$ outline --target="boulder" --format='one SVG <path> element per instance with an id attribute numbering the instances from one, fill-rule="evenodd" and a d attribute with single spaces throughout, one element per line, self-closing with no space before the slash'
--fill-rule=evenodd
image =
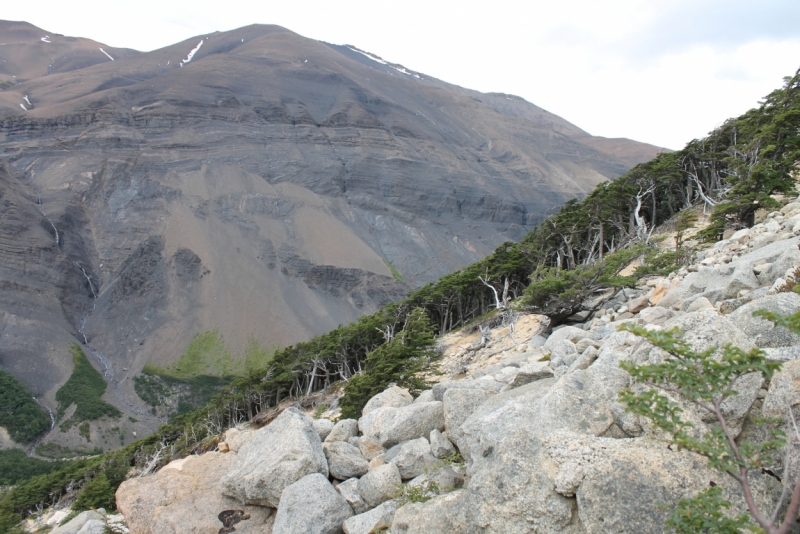
<path id="1" fill-rule="evenodd" d="M 693 497 L 712 482 L 722 488 L 724 496 L 734 503 L 733 509 L 740 510 L 746 509 L 740 490 L 732 477 L 708 468 L 706 459 L 689 452 L 676 452 L 661 446 L 653 447 L 651 442 L 639 440 L 600 438 L 566 432 L 553 434 L 546 441 L 549 455 L 557 467 L 556 490 L 576 497 L 578 516 L 586 532 L 653 533 L 663 533 L 670 509 L 663 504 L 671 504 L 682 498 Z M 754 472 L 752 481 L 755 497 L 761 509 L 771 509 L 781 492 L 780 483 L 765 474 Z"/>
<path id="2" fill-rule="evenodd" d="M 481 378 L 479 379 L 467 380 L 449 381 L 441 382 L 434 385 L 432 391 L 436 401 L 442 401 L 445 393 L 449 389 L 454 389 L 458 388 L 465 389 L 479 389 L 487 391 L 490 393 L 496 393 L 500 391 L 505 384 L 496 381 L 490 378 Z"/>
<path id="3" fill-rule="evenodd" d="M 384 448 L 375 440 L 368 436 L 362 436 L 359 440 L 359 450 L 364 458 L 369 461 L 386 452 Z"/>
<path id="4" fill-rule="evenodd" d="M 51 532 L 51 534 L 78 534 L 87 524 L 91 523 L 100 522 L 105 528 L 105 517 L 101 514 L 95 511 L 83 511 L 67 523 L 58 527 Z"/>
<path id="5" fill-rule="evenodd" d="M 478 525 L 474 513 L 473 494 L 464 490 L 449 493 L 432 499 L 423 503 L 410 503 L 398 508 L 394 515 L 391 534 L 421 534 L 442 533 L 465 534 L 481 534 L 489 532 Z"/>
<path id="6" fill-rule="evenodd" d="M 392 525 L 393 519 L 398 506 L 396 501 L 388 501 L 367 512 L 356 515 L 347 519 L 342 526 L 345 534 L 374 534 L 386 529 Z"/>
<path id="7" fill-rule="evenodd" d="M 423 390 L 420 394 L 414 401 L 414 403 L 430 402 L 435 400 L 432 390 Z"/>
<path id="8" fill-rule="evenodd" d="M 418 476 L 423 473 L 426 467 L 436 462 L 436 460 L 431 451 L 430 445 L 425 437 L 407 441 L 403 444 L 397 454 L 386 462 L 396 465 L 400 474 L 402 480 L 409 480 Z"/>
<path id="9" fill-rule="evenodd" d="M 627 305 L 630 312 L 635 314 L 638 313 L 650 305 L 649 302 L 649 298 L 646 296 L 641 296 L 630 301 L 629 301 Z"/>
<path id="10" fill-rule="evenodd" d="M 762 411 L 765 416 L 787 418 L 787 408 L 800 404 L 800 361 L 797 360 L 784 363 L 779 371 L 773 376 L 769 386 L 767 394 L 764 399 Z"/>
<path id="11" fill-rule="evenodd" d="M 553 371 L 549 361 L 536 361 L 522 366 L 514 379 L 505 389 L 511 389 L 525 385 L 534 381 L 553 377 Z"/>
<path id="12" fill-rule="evenodd" d="M 761 348 L 800 345 L 800 337 L 792 333 L 782 326 L 777 327 L 771 322 L 759 317 L 752 317 L 755 311 L 763 309 L 780 314 L 792 314 L 800 309 L 800 295 L 792 292 L 769 295 L 747 303 L 732 312 L 727 316 L 735 324 L 748 336 L 754 339 L 755 345 Z"/>
<path id="13" fill-rule="evenodd" d="M 674 316 L 675 312 L 671 310 L 658 306 L 650 308 L 646 308 L 640 311 L 639 316 L 640 319 L 647 324 L 662 325 L 667 320 Z"/>
<path id="14" fill-rule="evenodd" d="M 398 468 L 395 464 L 384 464 L 371 470 L 365 475 L 359 479 L 357 488 L 360 495 L 370 508 L 377 506 L 382 503 L 396 497 L 400 494 L 402 486 L 402 480 Z"/>
<path id="15" fill-rule="evenodd" d="M 545 347 L 546 349 L 550 350 L 550 364 L 554 369 L 561 366 L 569 366 L 577 359 L 578 353 L 575 344 L 565 338 L 552 343 L 551 344 L 549 339 Z"/>
<path id="16" fill-rule="evenodd" d="M 326 442 L 331 442 L 342 441 L 346 442 L 353 437 L 358 436 L 358 421 L 354 419 L 345 419 L 337 422 L 325 439 Z"/>
<path id="17" fill-rule="evenodd" d="M 569 367 L 568 372 L 571 372 L 588 368 L 597 358 L 599 353 L 598 349 L 593 346 L 589 346 L 589 347 L 585 349 L 572 365 Z"/>
<path id="18" fill-rule="evenodd" d="M 220 482 L 222 493 L 246 504 L 277 507 L 284 489 L 309 474 L 318 473 L 328 477 L 328 467 L 319 436 L 313 425 L 313 420 L 303 412 L 293 407 L 285 410 L 271 423 L 255 432 L 255 436 L 240 449 L 228 471 Z"/>
<path id="19" fill-rule="evenodd" d="M 238 453 L 242 446 L 254 437 L 255 429 L 249 428 L 234 428 L 236 427 L 226 430 L 224 442 L 228 445 L 230 451 Z"/>
<path id="20" fill-rule="evenodd" d="M 414 400 L 408 390 L 397 386 L 392 386 L 371 398 L 366 404 L 362 410 L 362 417 L 377 409 L 384 407 L 401 407 L 411 404 Z"/>
<path id="21" fill-rule="evenodd" d="M 713 304 L 704 296 L 700 296 L 689 303 L 685 311 L 689 313 L 706 310 L 711 310 L 715 309 Z"/>
<path id="22" fill-rule="evenodd" d="M 563 341 L 568 341 L 574 344 L 578 341 L 587 337 L 588 335 L 586 331 L 580 328 L 569 326 L 563 326 L 553 331 L 543 346 L 544 349 L 553 351 L 553 346 Z"/>
<path id="23" fill-rule="evenodd" d="M 319 473 L 313 473 L 302 478 L 287 487 L 282 494 L 272 530 L 273 534 L 339 534 L 342 530 L 342 523 L 353 515 L 353 510 L 342 495 L 333 487 L 326 477 Z"/>
<path id="24" fill-rule="evenodd" d="M 442 402 L 433 402 L 413 404 L 399 408 L 389 407 L 380 408 L 359 419 L 359 428 L 364 436 L 371 437 L 383 447 L 390 447 L 402 441 L 429 435 L 431 430 L 436 429 L 444 430 L 444 416 Z"/>
<path id="25" fill-rule="evenodd" d="M 358 478 L 351 478 L 342 482 L 335 486 L 336 490 L 342 495 L 351 507 L 355 514 L 360 514 L 368 510 L 369 508 L 358 492 Z"/>
<path id="26" fill-rule="evenodd" d="M 345 480 L 354 477 L 359 477 L 365 474 L 368 470 L 368 462 L 361 454 L 359 449 L 348 443 L 343 441 L 336 441 L 323 444 L 323 450 L 328 463 L 329 472 L 331 476 L 339 480 Z"/>
<path id="27" fill-rule="evenodd" d="M 84 525 L 78 532 L 77 534 L 106 534 L 108 531 L 106 523 L 104 520 L 88 520 Z"/>
<path id="28" fill-rule="evenodd" d="M 456 452 L 455 447 L 445 434 L 436 429 L 433 429 L 430 434 L 430 441 L 431 451 L 435 458 L 444 458 Z"/>
<path id="29" fill-rule="evenodd" d="M 461 436 L 461 425 L 491 394 L 485 390 L 452 388 L 446 391 L 443 402 L 445 427 L 448 435 L 453 442 L 458 443 Z"/>
<path id="30" fill-rule="evenodd" d="M 334 423 L 330 420 L 325 418 L 320 418 L 313 421 L 314 428 L 316 429 L 321 440 L 325 440 L 328 435 L 330 434 L 334 427 Z"/>
<path id="31" fill-rule="evenodd" d="M 250 515 L 250 519 L 236 524 L 236 532 L 241 534 L 269 532 L 273 520 L 272 509 L 258 506 L 242 506 L 237 500 L 222 495 L 219 491 L 219 481 L 235 460 L 235 455 L 209 452 L 199 456 L 191 456 L 177 469 L 163 469 L 151 476 L 128 479 L 121 484 L 116 493 L 117 508 L 124 516 L 130 531 L 139 534 L 205 534 L 218 531 L 222 525 L 217 516 L 223 510 L 242 509 Z"/>

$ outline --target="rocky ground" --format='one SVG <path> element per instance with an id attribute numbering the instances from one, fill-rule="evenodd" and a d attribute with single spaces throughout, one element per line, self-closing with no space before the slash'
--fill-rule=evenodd
<path id="1" fill-rule="evenodd" d="M 743 349 L 762 348 L 770 359 L 785 363 L 769 384 L 756 375 L 744 376 L 737 385 L 738 394 L 723 409 L 741 438 L 754 436 L 756 416 L 785 414 L 787 407 L 800 404 L 800 338 L 751 314 L 760 308 L 787 314 L 800 309 L 800 295 L 785 290 L 794 285 L 800 258 L 800 201 L 794 201 L 754 226 L 695 254 L 693 263 L 665 277 L 649 278 L 638 289 L 619 292 L 586 322 L 551 329 L 545 316 L 506 314 L 474 331 L 464 330 L 443 337 L 443 374 L 433 388 L 414 398 L 402 388 L 391 387 L 368 402 L 359 420 L 333 420 L 336 408 L 317 418 L 290 406 L 268 425 L 257 430 L 246 425 L 228 430 L 217 451 L 175 461 L 152 476 L 127 480 L 117 491 L 117 505 L 132 533 L 214 532 L 223 526 L 217 515 L 226 510 L 242 510 L 234 527 L 240 532 L 367 534 L 388 529 L 394 533 L 540 533 L 663 532 L 669 505 L 716 483 L 738 510 L 745 506 L 733 480 L 708 467 L 703 457 L 669 448 L 669 441 L 645 420 L 625 412 L 616 395 L 631 382 L 620 361 L 656 362 L 664 353 L 618 327 L 629 322 L 652 329 L 678 328 L 697 351 L 730 343 Z M 772 507 L 782 493 L 782 482 L 768 472 L 751 472 L 755 500 L 764 508 Z M 707 423 L 690 409 L 685 414 L 701 429 Z M 85 526 L 56 531 L 88 533 Z"/>

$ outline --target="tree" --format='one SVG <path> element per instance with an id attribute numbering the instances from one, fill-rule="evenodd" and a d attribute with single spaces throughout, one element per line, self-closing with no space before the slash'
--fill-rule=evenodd
<path id="1" fill-rule="evenodd" d="M 723 404 L 727 398 L 738 395 L 734 388 L 738 379 L 750 373 L 759 373 L 768 381 L 780 367 L 780 363 L 769 361 L 759 348 L 747 352 L 732 346 L 697 352 L 675 331 L 654 331 L 624 324 L 623 328 L 641 337 L 670 355 L 660 363 L 642 365 L 621 361 L 620 366 L 630 374 L 634 381 L 649 387 L 641 390 L 626 389 L 620 393 L 620 398 L 630 412 L 650 419 L 656 427 L 671 435 L 673 444 L 707 458 L 711 467 L 729 475 L 739 484 L 749 513 L 727 518 L 722 510 L 732 505 L 722 497 L 720 487 L 712 487 L 692 499 L 683 499 L 677 505 L 667 524 L 678 532 L 738 532 L 743 528 L 753 527 L 752 520 L 767 534 L 784 534 L 789 532 L 795 523 L 800 505 L 800 478 L 796 482 L 788 505 L 784 512 L 785 491 L 775 509 L 768 514 L 758 509 L 752 494 L 748 473 L 754 469 L 766 469 L 773 465 L 773 455 L 786 445 L 785 434 L 779 427 L 780 419 L 763 419 L 769 438 L 760 442 L 746 440 L 738 442 L 730 427 Z M 665 393 L 685 401 L 711 416 L 714 421 L 707 432 L 702 433 L 682 417 L 683 408 Z M 759 311 L 763 316 L 800 334 L 800 312 L 787 318 Z M 794 425 L 797 441 L 800 436 Z M 782 476 L 786 480 L 788 468 Z M 783 520 L 778 516 L 783 510 Z"/>
<path id="2" fill-rule="evenodd" d="M 435 357 L 433 332 L 433 328 L 424 309 L 415 307 L 407 316 L 403 330 L 389 341 L 371 352 L 366 359 L 364 372 L 353 376 L 345 386 L 345 394 L 339 401 L 343 417 L 358 418 L 363 407 L 370 398 L 384 390 L 392 383 L 408 388 L 413 393 L 418 393 L 429 385 L 422 375 L 432 370 L 431 365 Z"/>

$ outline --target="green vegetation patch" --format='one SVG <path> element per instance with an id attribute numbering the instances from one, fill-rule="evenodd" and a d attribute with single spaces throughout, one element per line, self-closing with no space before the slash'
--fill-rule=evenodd
<path id="1" fill-rule="evenodd" d="M 181 379 L 162 373 L 162 369 L 147 364 L 140 375 L 134 378 L 134 389 L 141 399 L 151 406 L 154 414 L 165 415 L 170 417 L 190 412 L 208 403 L 213 395 L 229 382 L 228 378 L 204 375 Z"/>
<path id="2" fill-rule="evenodd" d="M 62 418 L 65 412 L 72 404 L 76 404 L 76 411 L 67 423 L 62 424 L 62 428 L 68 428 L 77 423 L 99 419 L 101 416 L 117 417 L 121 416 L 121 412 L 115 407 L 101 399 L 107 387 L 107 383 L 101 374 L 93 367 L 80 347 L 73 343 L 69 350 L 73 357 L 74 368 L 69 380 L 56 392 L 56 399 L 59 403 L 58 416 Z"/>
<path id="3" fill-rule="evenodd" d="M 393 277 L 397 280 L 401 282 L 405 281 L 404 280 L 403 277 L 389 261 L 384 258 L 383 260 L 385 264 L 389 269 Z"/>
<path id="4" fill-rule="evenodd" d="M 46 442 L 37 446 L 35 451 L 38 456 L 54 459 L 59 459 L 74 458 L 80 456 L 84 456 L 97 455 L 102 453 L 101 449 L 96 447 L 91 449 L 85 446 L 79 446 L 74 450 L 55 442 Z"/>
<path id="5" fill-rule="evenodd" d="M 177 364 L 160 367 L 148 365 L 150 373 L 165 377 L 169 377 L 180 380 L 188 380 L 203 375 L 220 377 L 231 374 L 232 368 L 230 355 L 224 345 L 224 339 L 216 329 L 202 333 L 196 334 Z"/>
<path id="6" fill-rule="evenodd" d="M 46 431 L 50 426 L 50 419 L 47 413 L 33 398 L 29 389 L 11 374 L 0 369 L 0 425 L 8 431 L 12 439 L 17 443 L 26 444 Z"/>
<path id="7" fill-rule="evenodd" d="M 27 456 L 23 450 L 19 449 L 8 449 L 6 450 L 0 450 L 0 486 L 17 484 L 20 481 L 27 480 L 35 476 L 42 475 L 63 467 L 67 463 L 60 461 L 47 461 Z"/>

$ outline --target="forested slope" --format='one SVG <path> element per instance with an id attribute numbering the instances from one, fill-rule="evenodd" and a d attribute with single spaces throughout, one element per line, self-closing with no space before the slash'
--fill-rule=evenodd
<path id="1" fill-rule="evenodd" d="M 639 275 L 668 267 L 680 261 L 680 254 L 656 256 L 648 244 L 653 227 L 685 209 L 701 203 L 711 214 L 711 224 L 703 232 L 704 239 L 715 242 L 726 230 L 750 226 L 758 209 L 770 210 L 780 205 L 771 195 L 793 191 L 800 152 L 800 70 L 752 110 L 726 122 L 703 139 L 692 140 L 682 151 L 661 155 L 636 167 L 615 181 L 603 183 L 582 201 L 570 201 L 555 215 L 541 224 L 520 242 L 503 244 L 489 257 L 415 291 L 402 301 L 387 305 L 374 314 L 310 340 L 277 351 L 268 368 L 253 372 L 222 390 L 204 409 L 176 418 L 156 434 L 115 453 L 84 462 L 81 467 L 40 477 L 18 487 L 0 500 L 0 513 L 8 526 L 40 503 L 49 504 L 62 495 L 68 483 L 85 487 L 79 502 L 85 506 L 107 505 L 102 489 L 112 492 L 130 466 L 148 470 L 171 458 L 214 447 L 219 432 L 288 398 L 299 398 L 344 379 L 352 383 L 372 379 L 372 386 L 409 378 L 399 371 L 394 377 L 385 369 L 397 369 L 374 355 L 397 359 L 406 355 L 418 362 L 426 337 L 461 327 L 491 311 L 507 308 L 509 299 L 526 295 L 518 304 L 549 315 L 556 322 L 580 310 L 593 289 L 630 284 L 635 278 L 618 276 L 632 257 L 648 257 Z M 358 410 L 369 388 L 351 388 L 340 402 L 348 410 Z M 378 349 L 399 339 L 410 350 Z M 426 314 L 431 325 L 421 328 L 419 318 Z"/>

